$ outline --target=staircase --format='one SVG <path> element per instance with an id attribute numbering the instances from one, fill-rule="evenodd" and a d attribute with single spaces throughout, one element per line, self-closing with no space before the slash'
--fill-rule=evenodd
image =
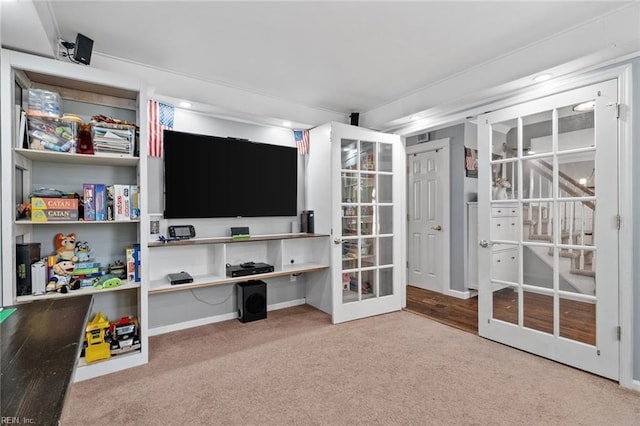
<path id="1" fill-rule="evenodd" d="M 549 201 L 533 201 L 523 204 L 523 231 L 525 238 L 529 241 L 553 242 L 554 221 L 558 223 L 556 232 L 560 235 L 559 244 L 576 247 L 561 247 L 559 252 L 560 260 L 560 275 L 569 285 L 582 294 L 595 295 L 596 253 L 588 248 L 594 246 L 594 226 L 595 211 L 594 190 L 579 183 L 564 173 L 559 172 L 559 197 L 567 200 L 558 202 L 557 217 L 553 213 L 553 203 Z M 528 183 L 529 198 L 533 200 L 552 198 L 552 166 L 543 160 L 530 160 L 529 164 Z M 553 266 L 553 248 L 527 246 L 530 251 L 551 267 Z"/>

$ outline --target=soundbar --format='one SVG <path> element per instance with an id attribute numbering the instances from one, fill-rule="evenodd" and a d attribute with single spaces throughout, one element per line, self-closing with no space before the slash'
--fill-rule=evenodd
<path id="1" fill-rule="evenodd" d="M 248 262 L 238 265 L 234 265 L 226 264 L 226 272 L 227 276 L 232 277 L 237 277 L 248 276 L 272 272 L 274 271 L 274 266 L 264 263 L 260 263 Z"/>

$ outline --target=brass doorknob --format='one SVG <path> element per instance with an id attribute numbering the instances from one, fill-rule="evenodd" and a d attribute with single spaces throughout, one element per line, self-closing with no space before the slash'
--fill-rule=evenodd
<path id="1" fill-rule="evenodd" d="M 439 225 L 431 228 L 432 230 L 441 231 L 442 229 L 443 228 Z"/>

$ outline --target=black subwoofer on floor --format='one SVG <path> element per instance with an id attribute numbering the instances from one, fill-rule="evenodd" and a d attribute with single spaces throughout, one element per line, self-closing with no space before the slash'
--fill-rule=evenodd
<path id="1" fill-rule="evenodd" d="M 238 283 L 237 288 L 238 319 L 243 323 L 262 319 L 266 318 L 267 314 L 266 283 L 258 280 L 254 280 L 246 282 Z"/>

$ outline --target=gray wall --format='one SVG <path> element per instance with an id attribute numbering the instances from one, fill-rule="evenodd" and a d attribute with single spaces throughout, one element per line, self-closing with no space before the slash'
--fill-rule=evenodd
<path id="1" fill-rule="evenodd" d="M 446 138 L 450 138 L 450 272 L 450 288 L 459 291 L 466 291 L 466 255 L 467 241 L 466 237 L 467 225 L 466 201 L 476 201 L 475 195 L 477 191 L 477 179 L 470 179 L 465 177 L 465 124 L 461 124 L 429 132 L 429 141 Z M 417 145 L 417 136 L 407 138 L 406 142 L 407 146 Z"/>

